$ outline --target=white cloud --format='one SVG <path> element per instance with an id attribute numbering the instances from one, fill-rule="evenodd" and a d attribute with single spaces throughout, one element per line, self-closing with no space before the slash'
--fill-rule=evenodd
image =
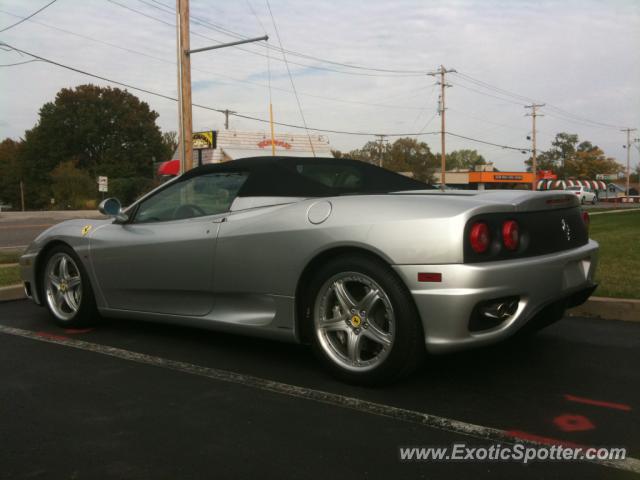
<path id="1" fill-rule="evenodd" d="M 640 5 L 633 1 L 436 1 L 430 0 L 376 1 L 309 1 L 273 0 L 272 5 L 285 48 L 342 62 L 412 70 L 432 70 L 441 63 L 489 83 L 560 107 L 583 117 L 617 125 L 638 126 L 640 106 Z M 175 29 L 103 0 L 61 0 L 31 20 L 0 35 L 0 39 L 18 47 L 82 69 L 168 95 L 176 96 Z M 291 65 L 309 126 L 342 130 L 396 133 L 417 131 L 432 117 L 437 103 L 432 77 L 384 77 L 350 76 Z M 265 53 L 259 46 L 246 46 L 242 49 L 225 49 L 193 55 L 194 102 L 267 118 L 266 59 L 254 52 Z M 447 91 L 449 131 L 502 144 L 526 146 L 531 123 L 522 106 L 485 96 L 462 87 L 477 87 L 451 74 L 452 87 Z M 19 137 L 36 122 L 39 108 L 63 87 L 98 81 L 39 62 L 20 66 L 0 68 L 2 122 L 0 136 Z M 547 147 L 555 132 L 570 131 L 603 147 L 609 155 L 625 160 L 624 137 L 620 131 L 569 122 L 550 111 L 539 121 L 541 149 Z M 264 33 L 245 2 L 191 0 L 192 15 L 252 37 Z M 284 65 L 272 58 L 273 103 L 277 121 L 302 124 L 292 93 Z M 525 155 L 450 137 L 447 149 L 476 148 L 501 168 L 521 169 Z M 177 107 L 174 102 L 135 92 L 160 113 L 159 122 L 163 130 L 176 129 Z M 192 22 L 192 47 L 196 47 L 227 40 L 231 38 Z M 152 0 L 115 0 L 124 5 L 173 24 L 173 16 L 152 7 Z M 4 0 L 0 11 L 26 16 L 41 6 L 42 1 Z M 221 128 L 223 115 L 194 108 L 195 128 Z M 368 138 L 330 135 L 333 146 L 345 150 L 360 146 Z M 277 42 L 264 2 L 251 0 L 275 46 Z M 114 48 L 47 27 L 43 24 L 141 52 L 157 59 Z M 265 125 L 234 118 L 231 124 L 243 129 L 263 129 Z M 13 53 L 0 51 L 0 65 L 24 59 Z M 0 27 L 15 22 L 17 18 L 0 12 Z M 434 151 L 439 151 L 438 137 L 424 137 Z M 319 99 L 303 93 L 348 100 L 344 102 Z M 434 118 L 426 130 L 438 130 L 439 118 Z M 356 102 L 388 104 L 395 108 L 362 105 Z M 291 61 L 307 64 L 320 64 L 291 56 Z M 159 0 L 173 7 L 173 0 Z"/>

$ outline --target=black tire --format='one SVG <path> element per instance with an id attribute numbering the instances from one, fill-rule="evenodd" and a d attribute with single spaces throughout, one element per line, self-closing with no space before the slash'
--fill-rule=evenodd
<path id="1" fill-rule="evenodd" d="M 41 270 L 41 293 L 43 302 L 47 309 L 51 318 L 60 326 L 65 328 L 82 327 L 88 326 L 97 323 L 100 317 L 97 309 L 92 287 L 88 275 L 84 266 L 75 252 L 68 246 L 62 244 L 51 249 L 44 260 L 43 267 Z M 76 273 L 80 278 L 81 292 L 77 306 L 77 310 L 73 313 L 73 309 L 67 306 L 69 310 L 68 317 L 63 318 L 52 305 L 54 301 L 53 289 L 48 283 L 47 277 L 50 262 L 54 262 L 62 256 L 65 256 L 73 261 L 70 272 Z"/>
<path id="2" fill-rule="evenodd" d="M 388 383 L 409 375 L 421 362 L 425 353 L 424 337 L 422 325 L 412 297 L 404 284 L 390 267 L 381 261 L 366 255 L 350 254 L 338 257 L 325 264 L 315 273 L 306 290 L 304 307 L 306 327 L 309 327 L 311 341 L 314 353 L 336 377 L 351 383 L 373 385 Z M 354 371 L 342 366 L 333 359 L 320 339 L 322 335 L 316 328 L 319 297 L 326 289 L 327 282 L 336 276 L 348 272 L 361 274 L 373 280 L 383 291 L 392 306 L 394 319 L 394 338 L 390 348 L 384 359 L 374 368 L 364 371 Z M 363 328 L 366 323 L 363 319 Z"/>
<path id="3" fill-rule="evenodd" d="M 585 196 L 581 197 L 581 204 L 584 205 L 585 201 L 585 197 L 583 197 Z"/>
<path id="4" fill-rule="evenodd" d="M 597 203 L 597 198 L 595 195 L 594 198 L 593 198 L 591 203 L 593 204 L 591 205 L 596 205 Z"/>

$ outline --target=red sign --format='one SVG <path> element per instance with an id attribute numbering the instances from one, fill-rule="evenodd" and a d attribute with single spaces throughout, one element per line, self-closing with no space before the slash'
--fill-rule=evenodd
<path id="1" fill-rule="evenodd" d="M 539 170 L 535 173 L 537 173 L 537 178 L 540 179 L 553 180 L 557 179 L 557 175 L 554 174 L 553 171 L 549 170 Z"/>
<path id="2" fill-rule="evenodd" d="M 274 140 L 273 143 L 274 145 L 282 147 L 286 149 L 290 149 L 291 147 L 292 146 L 288 143 L 280 140 Z M 265 139 L 257 144 L 260 148 L 265 148 L 272 145 L 272 141 L 269 139 L 270 140 Z"/>

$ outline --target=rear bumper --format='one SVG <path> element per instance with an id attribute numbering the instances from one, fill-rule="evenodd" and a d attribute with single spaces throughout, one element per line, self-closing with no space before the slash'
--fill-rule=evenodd
<path id="1" fill-rule="evenodd" d="M 595 288 L 593 280 L 597 263 L 598 244 L 591 240 L 585 245 L 576 249 L 523 259 L 470 264 L 426 265 L 397 265 L 393 267 L 408 287 L 414 299 L 423 324 L 426 347 L 429 352 L 438 353 L 491 344 L 510 336 L 524 326 L 545 307 L 564 300 L 571 306 L 584 302 Z M 469 322 L 478 304 L 491 300 L 506 297 L 519 297 L 518 305 L 515 312 L 499 324 L 479 331 L 470 331 Z M 419 272 L 441 273 L 442 281 L 437 283 L 422 283 L 417 281 Z"/>

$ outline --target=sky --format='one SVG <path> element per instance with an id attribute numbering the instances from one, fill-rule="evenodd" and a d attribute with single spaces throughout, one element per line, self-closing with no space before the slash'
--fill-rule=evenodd
<path id="1" fill-rule="evenodd" d="M 546 104 L 538 118 L 538 149 L 546 149 L 557 132 L 570 132 L 601 147 L 606 153 L 626 165 L 626 134 L 619 129 L 640 126 L 640 0 L 576 1 L 479 0 L 455 1 L 415 0 L 378 1 L 331 0 L 269 0 L 283 48 L 305 56 L 289 54 L 287 59 L 308 127 L 375 134 L 419 134 L 435 153 L 440 151 L 438 104 L 439 87 L 428 73 L 442 65 L 457 72 L 447 74 L 446 117 L 448 132 L 516 149 L 507 149 L 453 136 L 447 137 L 447 151 L 465 148 L 476 149 L 501 170 L 522 170 L 527 156 L 517 149 L 530 147 L 531 122 L 524 105 L 533 101 Z M 0 41 L 60 63 L 171 97 L 177 96 L 174 0 L 58 0 L 36 16 L 0 34 Z M 269 34 L 271 51 L 259 43 L 199 53 L 192 55 L 193 102 L 267 120 L 270 95 L 276 122 L 304 125 L 290 81 L 266 1 L 262 0 L 191 0 L 191 48 L 236 40 L 235 35 L 254 37 Z M 61 89 L 87 83 L 110 84 L 40 61 L 16 65 L 32 58 L 3 48 L 0 52 L 0 138 L 19 138 L 37 122 L 39 109 Z M 46 5 L 51 0 L 0 0 L 0 31 Z M 131 90 L 159 113 L 158 124 L 162 130 L 177 130 L 177 104 L 171 100 Z M 223 129 L 223 114 L 194 107 L 194 130 Z M 373 135 L 326 134 L 333 147 L 344 151 L 359 148 Z M 269 125 L 232 116 L 229 126 L 242 130 L 267 131 Z M 638 164 L 639 150 L 631 148 L 632 168 Z M 277 133 L 304 131 L 276 126 Z M 344 67 L 324 60 L 370 69 Z"/>

